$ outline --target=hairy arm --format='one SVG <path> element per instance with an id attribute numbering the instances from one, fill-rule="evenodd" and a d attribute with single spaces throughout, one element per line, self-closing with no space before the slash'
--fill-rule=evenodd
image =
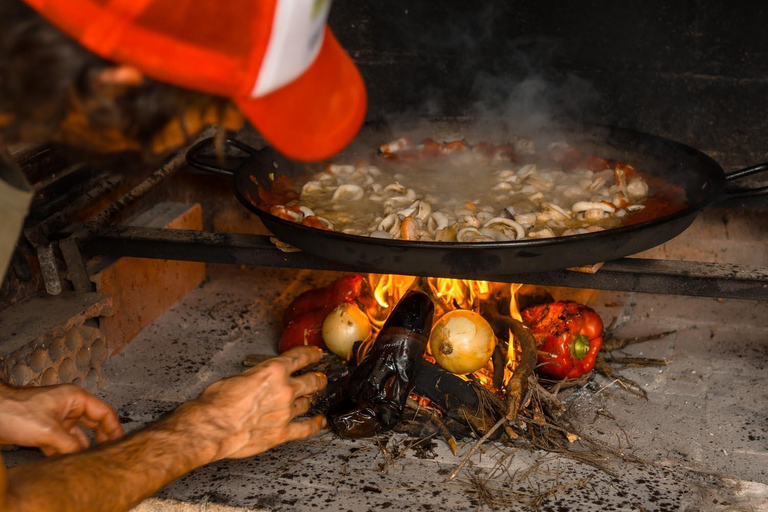
<path id="1" fill-rule="evenodd" d="M 72 455 L 44 459 L 7 470 L 7 491 L 4 511 L 47 511 L 51 510 L 76 511 L 90 510 L 119 511 L 126 510 L 173 480 L 201 465 L 213 461 L 217 445 L 204 432 L 194 433 L 195 415 L 194 408 L 188 408 L 119 442 Z"/>
<path id="2" fill-rule="evenodd" d="M 183 474 L 207 463 L 225 458 L 249 457 L 283 442 L 313 435 L 325 425 L 324 417 L 317 416 L 308 420 L 292 421 L 309 409 L 308 395 L 324 388 L 327 379 L 321 374 L 306 374 L 299 377 L 290 377 L 293 372 L 321 358 L 321 350 L 301 346 L 232 378 L 221 380 L 209 386 L 199 398 L 181 406 L 166 418 L 122 440 L 100 446 L 93 450 L 71 455 L 40 460 L 8 470 L 3 510 L 20 512 L 49 510 L 78 511 L 86 510 L 125 511 Z"/>

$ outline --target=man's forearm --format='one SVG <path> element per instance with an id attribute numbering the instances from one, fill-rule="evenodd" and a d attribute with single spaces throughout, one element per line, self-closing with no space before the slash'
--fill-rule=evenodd
<path id="1" fill-rule="evenodd" d="M 9 511 L 124 511 L 183 474 L 214 460 L 249 457 L 282 443 L 314 435 L 324 427 L 324 418 L 320 415 L 301 420 L 295 419 L 308 411 L 311 404 L 308 396 L 325 388 L 327 381 L 325 375 L 309 372 L 293 378 L 295 372 L 321 359 L 322 351 L 315 347 L 296 347 L 268 361 L 234 376 L 211 383 L 198 399 L 183 405 L 167 418 L 125 439 L 74 455 L 37 461 L 7 471 L 7 485 L 2 486 L 3 474 L 0 470 L 0 512 Z"/>
<path id="2" fill-rule="evenodd" d="M 73 510 L 125 511 L 175 479 L 192 470 L 213 460 L 218 448 L 215 434 L 204 431 L 207 418 L 201 418 L 200 413 L 193 404 L 186 404 L 167 418 L 123 440 L 75 455 L 40 460 L 11 469 L 7 474 L 7 491 L 4 510 L 25 511 Z"/>

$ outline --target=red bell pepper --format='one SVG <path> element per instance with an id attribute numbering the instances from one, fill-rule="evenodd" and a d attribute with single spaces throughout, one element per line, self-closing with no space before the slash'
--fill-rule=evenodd
<path id="1" fill-rule="evenodd" d="M 570 301 L 560 301 L 530 307 L 523 310 L 521 314 L 524 324 L 530 328 L 536 340 L 539 353 L 537 371 L 542 374 L 557 378 L 577 378 L 591 371 L 594 366 L 597 355 L 602 345 L 603 323 L 598 314 L 587 306 Z"/>
<path id="2" fill-rule="evenodd" d="M 312 289 L 297 296 L 288 307 L 284 314 L 283 321 L 283 325 L 286 326 L 294 319 L 306 312 L 321 308 L 327 305 L 333 305 L 334 308 L 339 305 L 345 302 L 351 302 L 357 299 L 367 291 L 368 285 L 362 276 L 355 274 L 340 277 L 330 285 L 325 287 Z"/>
<path id="3" fill-rule="evenodd" d="M 326 348 L 322 337 L 322 326 L 326 317 L 340 304 L 358 301 L 367 307 L 375 300 L 370 292 L 370 287 L 367 282 L 362 276 L 354 274 L 340 277 L 329 286 L 310 290 L 301 294 L 289 305 L 284 314 L 283 320 L 284 330 L 279 347 L 280 353 L 295 346 L 310 345 Z"/>
<path id="4" fill-rule="evenodd" d="M 326 318 L 333 310 L 336 306 L 325 306 L 320 308 L 305 312 L 297 317 L 286 326 L 282 335 L 279 346 L 279 351 L 282 353 L 296 346 L 316 346 L 322 348 L 326 348 L 322 335 L 322 327 Z"/>

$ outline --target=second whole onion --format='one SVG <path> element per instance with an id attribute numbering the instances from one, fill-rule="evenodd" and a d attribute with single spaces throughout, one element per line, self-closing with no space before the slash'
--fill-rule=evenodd
<path id="1" fill-rule="evenodd" d="M 443 368 L 453 373 L 462 375 L 472 373 L 484 367 L 490 359 L 495 346 L 495 338 L 490 324 L 479 314 L 468 310 L 454 310 L 444 315 L 435 325 L 432 330 L 429 343 L 432 354 L 438 364 Z"/>

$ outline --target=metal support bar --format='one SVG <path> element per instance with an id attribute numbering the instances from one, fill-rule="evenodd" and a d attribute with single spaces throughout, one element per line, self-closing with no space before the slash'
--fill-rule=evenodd
<path id="1" fill-rule="evenodd" d="M 72 234 L 66 239 L 58 243 L 66 263 L 67 269 L 76 291 L 81 292 L 89 291 L 92 287 L 85 263 L 80 253 L 80 248 L 100 231 L 124 213 L 129 207 L 159 184 L 171 177 L 186 163 L 186 148 L 181 148 L 166 159 L 159 169 L 123 195 L 113 203 L 103 210 L 80 230 Z M 209 137 L 215 130 L 214 126 L 204 130 L 199 136 L 198 140 Z"/>
<path id="2" fill-rule="evenodd" d="M 566 270 L 534 273 L 494 275 L 466 273 L 448 276 L 434 276 L 569 287 L 742 299 L 768 300 L 768 268 L 729 264 L 625 258 L 605 263 L 596 274 L 588 274 Z M 285 253 L 276 248 L 266 236 L 125 226 L 112 226 L 105 229 L 83 246 L 83 251 L 93 254 L 232 264 L 358 272 L 397 273 L 385 268 L 357 268 L 326 260 L 303 252 Z"/>
<path id="3" fill-rule="evenodd" d="M 99 175 L 100 181 L 92 188 L 80 195 L 67 206 L 35 226 L 24 230 L 25 237 L 36 250 L 46 290 L 51 295 L 59 295 L 62 291 L 62 286 L 56 261 L 53 244 L 48 241 L 48 236 L 67 225 L 77 213 L 90 206 L 120 185 L 123 181 L 123 176 Z M 85 285 L 86 281 L 81 280 L 76 284 L 80 290 L 89 291 L 89 286 Z M 74 258 L 73 247 L 68 247 L 69 259 Z"/>
<path id="4" fill-rule="evenodd" d="M 87 293 L 92 291 L 92 284 L 89 277 L 85 262 L 83 258 L 76 239 L 70 237 L 59 242 L 59 247 L 66 264 L 69 277 L 72 282 L 75 291 L 79 293 Z"/>

